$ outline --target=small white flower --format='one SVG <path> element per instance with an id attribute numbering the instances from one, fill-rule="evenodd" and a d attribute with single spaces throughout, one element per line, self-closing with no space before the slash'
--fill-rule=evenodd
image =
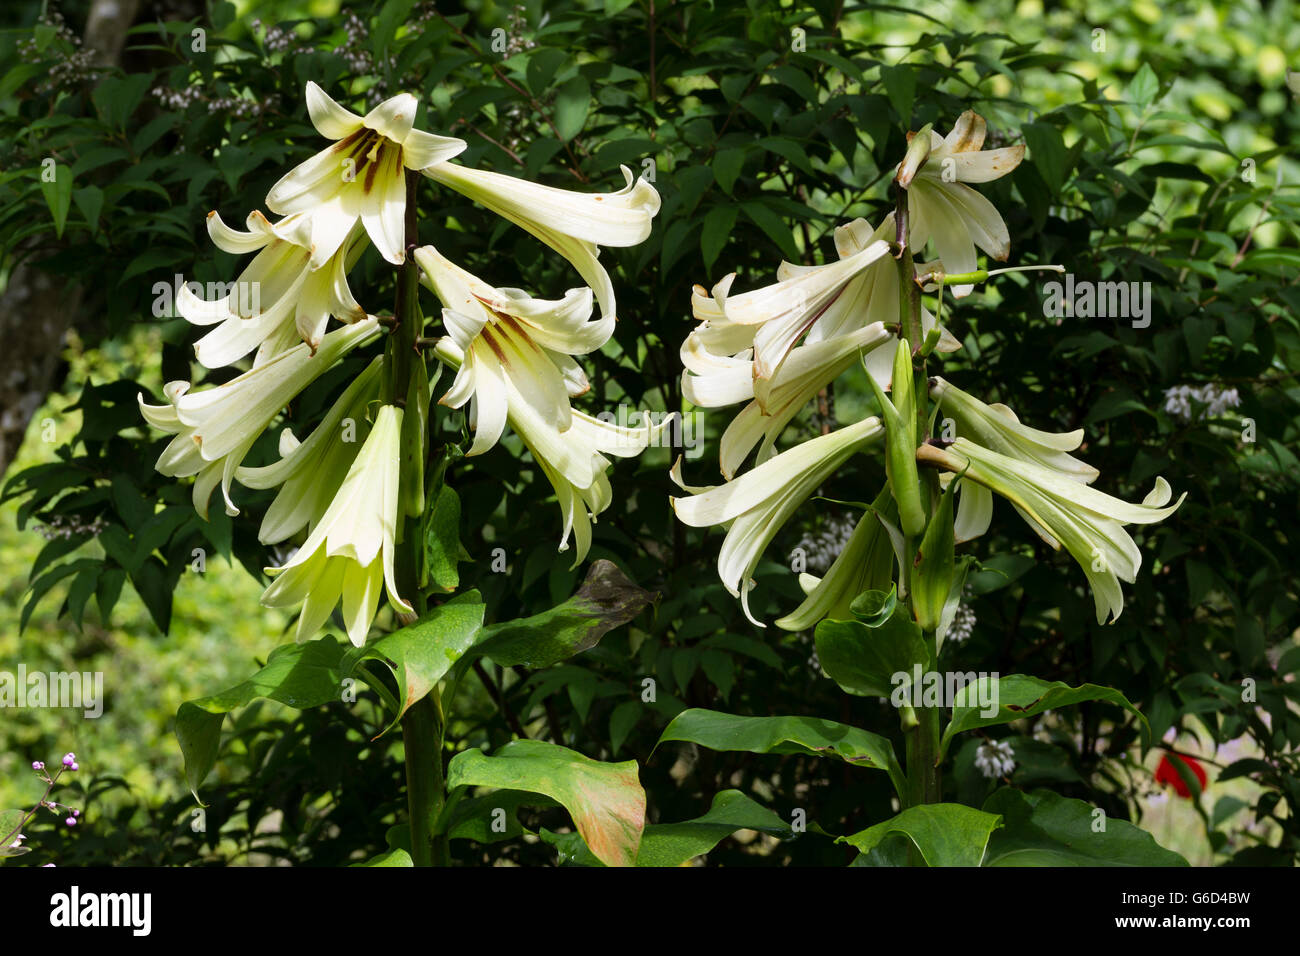
<path id="1" fill-rule="evenodd" d="M 985 778 L 997 779 L 1009 776 L 1015 769 L 1014 751 L 1009 743 L 1002 741 L 992 741 L 980 745 L 977 750 L 975 760 L 975 766 Z"/>
<path id="2" fill-rule="evenodd" d="M 1222 416 L 1228 408 L 1235 408 L 1240 406 L 1240 398 L 1236 388 L 1221 389 L 1211 383 L 1196 387 L 1185 385 L 1173 387 L 1166 391 L 1164 409 L 1166 413 L 1186 423 L 1205 418 L 1216 418 Z M 1198 413 L 1194 412 L 1193 401 L 1202 407 Z"/>
<path id="3" fill-rule="evenodd" d="M 945 641 L 949 641 L 959 645 L 969 639 L 977 619 L 976 615 L 969 605 L 962 603 L 957 608 L 954 618 L 945 635 Z"/>

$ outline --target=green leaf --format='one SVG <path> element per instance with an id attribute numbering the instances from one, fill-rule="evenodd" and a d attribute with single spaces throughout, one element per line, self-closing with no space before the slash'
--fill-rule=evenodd
<path id="1" fill-rule="evenodd" d="M 486 609 L 477 591 L 470 591 L 436 607 L 418 621 L 348 652 L 341 665 L 343 676 L 350 676 L 361 662 L 370 659 L 382 660 L 393 672 L 400 696 L 398 712 L 381 734 L 391 731 L 409 708 L 429 693 L 446 674 L 471 649 L 481 636 L 483 619 Z"/>
<path id="2" fill-rule="evenodd" d="M 1027 793 L 1010 788 L 1000 788 L 983 804 L 986 812 L 1000 814 L 1004 820 L 1004 828 L 995 833 L 990 841 L 984 866 L 1187 866 L 1187 861 L 1178 854 L 1160 847 L 1149 833 L 1126 821 L 1106 818 L 1098 809 L 1083 801 L 1064 797 L 1043 788 Z"/>
<path id="3" fill-rule="evenodd" d="M 734 185 L 742 170 L 745 158 L 745 150 L 741 148 L 730 148 L 718 151 L 713 158 L 712 167 L 715 180 L 728 195 L 732 194 Z"/>
<path id="4" fill-rule="evenodd" d="M 399 824 L 389 828 L 386 834 L 387 849 L 365 861 L 352 864 L 353 867 L 414 867 L 410 852 L 409 825 Z"/>
<path id="5" fill-rule="evenodd" d="M 11 845 L 17 840 L 20 824 L 27 815 L 27 811 L 21 810 L 5 810 L 0 812 L 0 859 L 19 856 L 30 852 L 30 847 L 22 846 L 15 847 Z"/>
<path id="6" fill-rule="evenodd" d="M 543 93 L 558 69 L 568 59 L 569 53 L 553 47 L 540 47 L 530 54 L 526 71 L 526 78 L 529 89 L 536 97 Z"/>
<path id="7" fill-rule="evenodd" d="M 454 591 L 459 585 L 458 563 L 461 556 L 461 545 L 459 534 L 461 507 L 459 496 L 452 488 L 442 483 L 434 500 L 429 514 L 425 539 L 425 557 L 430 578 L 436 586 L 447 592 Z"/>
<path id="8" fill-rule="evenodd" d="M 198 801 L 198 788 L 216 762 L 221 727 L 225 714 L 258 698 L 267 698 L 301 709 L 317 706 L 340 698 L 341 683 L 340 670 L 343 648 L 333 637 L 327 636 L 305 644 L 281 645 L 272 651 L 264 667 L 245 681 L 219 694 L 183 703 L 177 713 L 175 731 L 184 757 L 187 782 Z"/>
<path id="9" fill-rule="evenodd" d="M 103 192 L 97 186 L 89 185 L 73 192 L 73 199 L 92 233 L 97 231 L 100 215 L 103 205 Z"/>
<path id="10" fill-rule="evenodd" d="M 702 258 L 706 273 L 711 273 L 714 264 L 728 241 L 738 213 L 737 206 L 728 204 L 713 207 L 705 217 L 701 234 L 700 246 Z"/>
<path id="11" fill-rule="evenodd" d="M 1070 152 L 1066 149 L 1061 132 L 1058 128 L 1049 123 L 1038 121 L 1023 124 L 1022 131 L 1028 147 L 1031 161 L 1037 168 L 1054 195 L 1059 193 L 1069 172 Z"/>
<path id="12" fill-rule="evenodd" d="M 742 829 L 754 830 L 784 838 L 792 836 L 791 827 L 772 810 L 761 805 L 738 790 L 726 790 L 715 795 L 708 812 L 698 818 L 678 823 L 650 825 L 646 828 L 637 858 L 636 866 L 675 867 L 710 851 L 725 838 Z"/>
<path id="13" fill-rule="evenodd" d="M 636 724 L 643 712 L 644 705 L 638 700 L 630 700 L 619 704 L 611 713 L 609 725 L 609 735 L 611 754 L 617 755 L 626 739 Z"/>
<path id="14" fill-rule="evenodd" d="M 42 166 L 40 174 L 40 190 L 51 213 L 57 236 L 62 237 L 71 203 L 73 178 L 70 168 L 62 164 L 55 164 L 53 168 L 52 179 L 48 173 L 49 167 Z"/>
<path id="15" fill-rule="evenodd" d="M 892 833 L 900 833 L 910 839 L 929 866 L 979 866 L 992 833 L 1001 823 L 1001 816 L 958 804 L 938 803 L 910 807 L 891 819 L 837 841 L 848 843 L 864 853 L 868 853 Z"/>
<path id="16" fill-rule="evenodd" d="M 643 833 L 635 866 L 640 867 L 678 867 L 712 850 L 724 839 L 741 830 L 753 830 L 784 838 L 792 836 L 791 827 L 774 812 L 737 790 L 727 790 L 716 794 L 708 812 L 698 818 L 678 823 L 648 825 Z M 554 834 L 544 830 L 543 839 L 560 849 L 562 861 L 591 866 L 603 865 L 586 848 L 577 834 Z"/>
<path id="17" fill-rule="evenodd" d="M 981 677 L 959 690 L 954 697 L 952 718 L 944 732 L 941 743 L 941 755 L 945 753 L 952 738 L 958 733 L 982 727 L 1002 724 L 1041 713 L 1047 710 L 1093 700 L 1108 702 L 1124 708 L 1146 722 L 1145 717 L 1116 689 L 1090 684 L 1073 687 L 1061 682 L 1048 682 L 1025 675 L 1010 675 L 1002 678 Z M 979 701 L 996 702 L 996 711 L 990 716 L 986 715 Z"/>
<path id="18" fill-rule="evenodd" d="M 790 229 L 784 220 L 769 206 L 763 202 L 757 200 L 743 203 L 742 208 L 745 213 L 778 247 L 785 256 L 792 261 L 798 261 L 800 254 Z"/>
<path id="19" fill-rule="evenodd" d="M 826 674 L 848 693 L 860 696 L 889 697 L 899 687 L 897 675 L 905 675 L 904 687 L 911 683 L 916 665 L 924 669 L 929 665 L 931 655 L 924 635 L 903 605 L 895 605 L 892 615 L 875 629 L 857 621 L 822 620 L 815 629 L 815 644 L 821 665 Z"/>
<path id="20" fill-rule="evenodd" d="M 694 708 L 679 713 L 663 732 L 656 747 L 668 741 L 692 742 L 715 751 L 746 751 L 754 753 L 801 754 L 836 757 L 854 766 L 886 770 L 897 787 L 901 780 L 901 773 L 891 744 L 886 738 L 852 726 L 817 718 L 796 716 L 746 717 Z"/>
<path id="21" fill-rule="evenodd" d="M 92 100 L 102 120 L 113 129 L 123 130 L 127 119 L 135 110 L 154 77 L 152 72 L 143 72 L 116 76 L 110 75 L 101 80 L 92 93 Z"/>
<path id="22" fill-rule="evenodd" d="M 639 781 L 637 762 L 607 763 L 593 760 L 561 746 L 537 740 L 515 740 L 488 756 L 476 748 L 458 754 L 448 764 L 447 787 L 481 786 L 538 793 L 554 799 L 567 809 L 588 848 L 601 862 L 611 866 L 631 866 L 636 860 L 645 821 L 645 793 Z"/>
<path id="23" fill-rule="evenodd" d="M 1154 102 L 1159 91 L 1159 79 L 1149 64 L 1144 63 L 1135 75 L 1128 88 L 1128 98 L 1140 112 L 1146 112 Z"/>
<path id="24" fill-rule="evenodd" d="M 636 587 L 611 561 L 601 559 L 593 562 L 580 589 L 564 603 L 537 615 L 487 627 L 477 645 L 476 651 L 502 667 L 521 665 L 536 669 L 558 663 L 592 647 L 610 630 L 633 619 L 659 595 Z"/>
<path id="25" fill-rule="evenodd" d="M 556 805 L 553 801 L 525 791 L 498 790 L 477 798 L 462 799 L 456 803 L 447 826 L 448 839 L 468 839 L 479 843 L 488 844 L 519 838 L 525 831 L 517 819 L 517 812 L 521 806 L 545 806 Z"/>
<path id="26" fill-rule="evenodd" d="M 910 124 L 916 84 L 915 74 L 909 67 L 881 65 L 880 73 L 887 95 L 900 121 L 904 124 Z"/>
<path id="27" fill-rule="evenodd" d="M 591 99 L 591 88 L 585 77 L 578 75 L 566 82 L 557 90 L 553 120 L 558 134 L 563 140 L 568 141 L 582 131 L 588 115 Z"/>

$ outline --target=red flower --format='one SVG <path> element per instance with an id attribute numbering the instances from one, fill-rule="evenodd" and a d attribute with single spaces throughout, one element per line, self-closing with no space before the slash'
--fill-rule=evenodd
<path id="1" fill-rule="evenodd" d="M 1179 796 L 1191 799 L 1192 793 L 1181 775 L 1170 759 L 1170 755 L 1166 753 L 1161 759 L 1155 773 L 1155 781 L 1159 784 L 1166 784 L 1171 785 Z M 1172 755 L 1184 763 L 1192 772 L 1197 779 L 1202 791 L 1207 783 L 1207 774 L 1199 762 L 1193 758 L 1178 754 Z"/>

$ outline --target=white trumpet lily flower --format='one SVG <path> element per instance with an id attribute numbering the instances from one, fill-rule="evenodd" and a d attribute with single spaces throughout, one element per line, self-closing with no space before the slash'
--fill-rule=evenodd
<path id="1" fill-rule="evenodd" d="M 394 569 L 395 544 L 399 499 L 401 408 L 386 404 L 380 408 L 372 428 L 331 503 L 301 547 L 283 566 L 265 569 L 276 578 L 260 598 L 265 607 L 290 607 L 302 603 L 295 637 L 300 643 L 315 635 L 341 600 L 346 632 L 354 645 L 362 646 L 377 611 L 381 591 L 386 590 L 390 604 L 398 611 L 413 613 L 413 607 L 398 594 Z"/>
<path id="2" fill-rule="evenodd" d="M 870 265 L 888 256 L 889 244 L 881 239 L 834 262 L 818 266 L 800 267 L 783 264 L 777 283 L 735 296 L 729 293 L 736 274 L 725 276 L 707 295 L 697 286 L 692 301 L 695 317 L 713 325 L 738 326 L 755 326 L 753 337 L 753 378 L 771 380 L 799 340 L 820 320 L 839 327 L 845 320 L 845 314 L 858 308 L 863 274 Z"/>
<path id="3" fill-rule="evenodd" d="M 966 437 L 975 443 L 1010 457 L 1034 462 L 1084 484 L 1091 484 L 1099 475 L 1099 470 L 1067 453 L 1079 448 L 1085 434 L 1081 428 L 1068 433 L 1050 433 L 1022 425 L 1012 409 L 1000 403 L 990 405 L 957 388 L 942 378 L 933 378 L 930 395 L 952 419 L 956 429 L 955 437 Z"/>
<path id="4" fill-rule="evenodd" d="M 721 280 L 709 294 L 696 285 L 692 299 L 694 315 L 702 323 L 693 332 L 700 347 L 719 355 L 737 355 L 743 350 L 753 347 L 753 374 L 760 395 L 768 380 L 773 380 L 800 338 L 808 345 L 827 341 L 878 323 L 897 324 L 899 299 L 898 270 L 894 259 L 886 253 L 896 231 L 892 212 L 875 231 L 861 218 L 834 230 L 839 261 L 819 266 L 804 266 L 782 262 L 774 285 L 731 297 L 734 273 Z M 883 352 L 866 359 L 868 372 L 885 388 L 890 387 L 892 356 Z M 960 343 L 944 329 L 938 351 L 951 352 L 960 349 Z M 923 333 L 935 327 L 934 315 L 922 309 Z"/>
<path id="5" fill-rule="evenodd" d="M 188 381 L 169 382 L 163 390 L 170 404 L 151 407 L 139 396 L 140 412 L 153 427 L 176 436 L 163 451 L 154 466 L 161 474 L 172 477 L 197 476 L 193 491 L 194 508 L 206 519 L 210 492 L 220 483 L 228 515 L 239 514 L 230 496 L 230 483 L 248 450 L 278 412 L 309 384 L 335 364 L 340 357 L 378 334 L 378 320 L 372 317 L 326 334 L 315 352 L 304 343 L 219 386 L 190 393 Z"/>
<path id="6" fill-rule="evenodd" d="M 1000 214 L 989 200 L 966 184 L 994 181 L 1014 170 L 1024 158 L 1024 144 L 999 149 L 982 150 L 986 129 L 985 119 L 971 111 L 964 112 L 946 138 L 931 130 L 931 152 L 919 169 L 899 167 L 898 182 L 908 193 L 909 245 L 916 253 L 932 239 L 949 275 L 975 271 L 978 266 L 976 245 L 994 259 L 1005 262 L 1010 252 L 1009 232 Z M 974 290 L 971 284 L 951 286 L 955 296 L 964 297 Z"/>
<path id="7" fill-rule="evenodd" d="M 318 271 L 311 268 L 311 219 L 303 214 L 292 215 L 274 226 L 256 209 L 248 217 L 246 233 L 227 226 L 216 211 L 208 213 L 207 227 L 215 246 L 233 254 L 257 253 L 224 297 L 206 302 L 182 284 L 177 299 L 177 311 L 188 321 L 198 326 L 217 325 L 194 345 L 197 360 L 208 369 L 229 365 L 256 349 L 255 368 L 301 341 L 314 350 L 318 348 L 331 315 L 346 324 L 363 320 L 368 314 L 354 299 L 346 279 L 348 267 L 359 251 L 360 226 L 354 228 L 337 252 Z"/>
<path id="8" fill-rule="evenodd" d="M 568 259 L 594 293 L 603 317 L 613 318 L 617 310 L 612 282 L 598 259 L 601 246 L 622 247 L 640 244 L 650 235 L 651 224 L 660 207 L 660 197 L 648 180 L 634 177 L 626 167 L 621 167 L 627 187 L 615 192 L 586 194 L 544 185 L 498 173 L 443 162 L 424 169 L 424 175 L 460 193 L 524 229 Z"/>
<path id="9" fill-rule="evenodd" d="M 1034 531 L 1055 551 L 1063 546 L 1082 568 L 1092 589 L 1099 624 L 1118 618 L 1123 608 L 1123 594 L 1118 581 L 1133 582 L 1141 565 L 1141 551 L 1123 527 L 1129 524 L 1148 524 L 1163 520 L 1180 507 L 1185 494 L 1170 506 L 1172 491 L 1164 478 L 1157 478 L 1155 487 L 1140 504 L 1132 504 L 1096 490 L 1069 476 L 1035 462 L 1006 456 L 959 437 L 946 451 L 929 445 L 918 450 L 918 458 L 965 475 L 961 483 L 974 482 L 1009 500 Z"/>
<path id="10" fill-rule="evenodd" d="M 444 320 L 450 338 L 464 358 L 451 387 L 440 403 L 457 409 L 472 399 L 471 414 L 475 437 L 468 456 L 482 454 L 496 444 L 504 429 L 512 401 L 529 403 L 542 421 L 558 431 L 566 431 L 573 421 L 568 397 L 585 393 L 590 387 L 585 375 L 572 357 L 593 351 L 603 345 L 613 332 L 614 318 L 606 317 L 592 321 L 592 291 L 587 288 L 570 289 L 563 300 L 535 300 L 519 289 L 497 289 L 448 260 L 429 245 L 414 252 L 425 282 L 445 305 Z"/>
<path id="11" fill-rule="evenodd" d="M 750 613 L 747 596 L 754 585 L 752 576 L 766 547 L 793 513 L 833 472 L 859 450 L 884 438 L 884 429 L 878 418 L 869 418 L 805 442 L 771 458 L 745 474 L 721 486 L 693 489 L 682 482 L 679 459 L 671 474 L 677 485 L 693 493 L 690 497 L 669 498 L 677 517 L 686 524 L 697 528 L 723 524 L 729 527 L 718 556 L 719 576 L 731 595 L 739 597 L 746 617 L 757 626 L 765 626 Z"/>
<path id="12" fill-rule="evenodd" d="M 342 483 L 366 436 L 368 427 L 366 411 L 370 403 L 378 398 L 383 357 L 376 357 L 351 383 L 308 437 L 300 442 L 288 427 L 280 435 L 280 461 L 261 467 L 240 467 L 235 474 L 236 480 L 247 487 L 257 489 L 281 488 L 263 518 L 258 537 L 266 545 L 284 541 L 304 528 L 310 529 L 326 511 Z"/>
<path id="13" fill-rule="evenodd" d="M 613 315 L 592 320 L 592 290 L 577 288 L 558 301 L 533 299 L 519 289 L 496 289 L 445 258 L 430 246 L 415 251 L 425 281 L 444 303 L 444 322 L 449 334 L 438 341 L 435 352 L 442 361 L 458 370 L 452 384 L 439 403 L 456 409 L 470 403 L 470 423 L 475 435 L 467 456 L 480 455 L 497 443 L 508 424 L 527 447 L 554 488 L 566 523 L 559 550 L 567 550 L 571 532 L 577 544 L 574 567 L 585 558 L 591 543 L 590 522 L 612 502 L 606 470 L 611 465 L 606 453 L 627 458 L 639 454 L 670 421 L 633 428 L 607 423 L 572 409 L 569 398 L 588 391 L 588 379 L 572 357 L 599 349 L 613 332 Z"/>
<path id="14" fill-rule="evenodd" d="M 795 347 L 772 380 L 754 379 L 748 352 L 736 357 L 713 356 L 689 336 L 681 354 L 686 370 L 683 374 L 683 395 L 694 404 L 710 408 L 751 399 L 724 431 L 720 448 L 720 469 L 729 481 L 753 448 L 761 442 L 756 462 L 762 463 L 776 454 L 775 442 L 792 419 L 825 385 L 836 378 L 859 358 L 894 338 L 882 323 L 877 323 L 825 340 Z"/>
<path id="15" fill-rule="evenodd" d="M 321 136 L 338 141 L 289 172 L 270 189 L 266 204 L 279 215 L 310 214 L 311 267 L 321 269 L 343 243 L 359 220 L 382 257 L 399 265 L 405 260 L 404 223 L 406 200 L 406 170 L 420 171 L 448 160 L 462 152 L 468 144 L 459 139 L 434 135 L 412 128 L 419 101 L 407 92 L 383 101 L 362 118 L 341 106 L 312 81 L 305 87 L 309 116 Z"/>

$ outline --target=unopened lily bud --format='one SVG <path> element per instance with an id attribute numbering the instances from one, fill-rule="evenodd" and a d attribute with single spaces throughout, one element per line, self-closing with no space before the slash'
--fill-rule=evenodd
<path id="1" fill-rule="evenodd" d="M 917 623 L 925 632 L 935 631 L 939 626 L 951 588 L 954 569 L 954 556 L 955 542 L 952 501 L 957 481 L 952 481 L 942 495 L 938 506 L 931 517 L 920 546 L 917 564 L 911 579 L 911 599 Z"/>
<path id="2" fill-rule="evenodd" d="M 880 405 L 886 430 L 886 472 L 895 501 L 898 507 L 900 525 L 905 535 L 912 537 L 920 535 L 925 528 L 926 518 L 921 499 L 916 459 L 916 408 L 912 382 L 911 349 L 907 339 L 900 339 L 896 350 L 891 396 L 886 396 L 873 377 L 868 378 Z"/>
<path id="3" fill-rule="evenodd" d="M 897 171 L 895 180 L 901 188 L 906 189 L 928 159 L 932 148 L 931 134 L 932 124 L 926 124 L 920 131 L 911 136 L 906 154 Z"/>

